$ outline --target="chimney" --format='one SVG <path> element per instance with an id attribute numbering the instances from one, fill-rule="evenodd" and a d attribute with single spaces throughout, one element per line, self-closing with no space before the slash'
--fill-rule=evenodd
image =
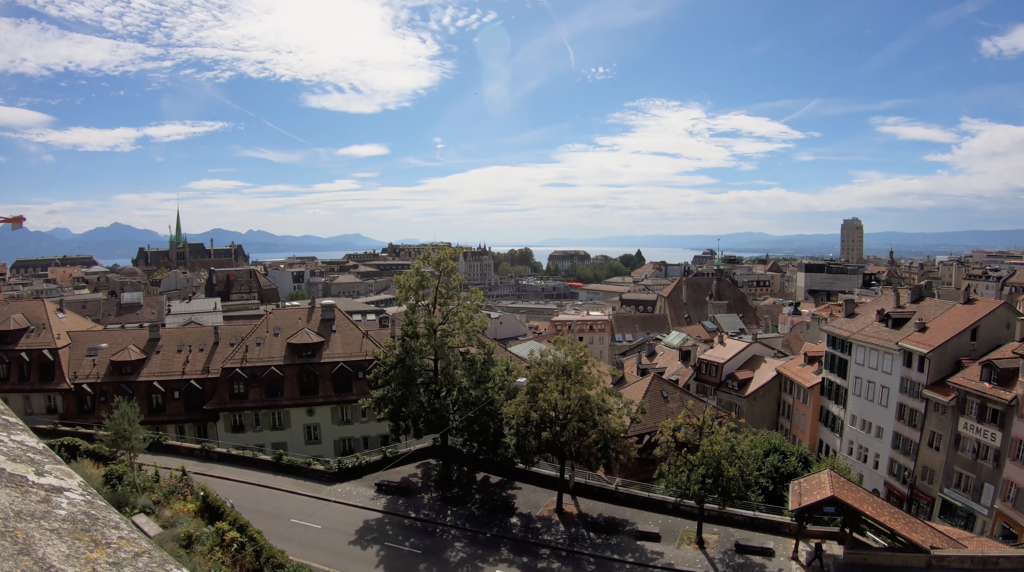
<path id="1" fill-rule="evenodd" d="M 149 333 L 149 340 L 153 341 L 157 341 L 161 339 L 161 327 L 160 323 L 152 323 L 148 325 Z"/>
<path id="2" fill-rule="evenodd" d="M 377 320 L 379 328 L 383 329 L 384 328 L 388 328 L 390 325 L 390 316 L 386 315 L 387 314 L 383 314 L 379 316 Z"/>
<path id="3" fill-rule="evenodd" d="M 65 301 L 63 297 L 59 300 L 59 312 L 64 313 L 65 311 Z"/>
<path id="4" fill-rule="evenodd" d="M 876 311 L 876 322 L 884 322 L 885 320 L 885 312 L 884 308 L 878 308 Z"/>
<path id="5" fill-rule="evenodd" d="M 853 298 L 845 298 L 842 302 L 842 314 L 844 318 L 848 318 L 855 312 L 856 308 L 856 300 Z"/>
<path id="6" fill-rule="evenodd" d="M 210 249 L 212 250 L 214 247 L 214 240 L 211 236 L 210 241 Z"/>
<path id="7" fill-rule="evenodd" d="M 971 298 L 971 294 L 969 285 L 965 285 L 961 291 L 960 302 L 961 304 L 965 304 L 969 302 Z"/>
<path id="8" fill-rule="evenodd" d="M 902 305 L 901 300 L 900 292 L 898 287 L 893 287 L 893 309 L 898 308 Z"/>
<path id="9" fill-rule="evenodd" d="M 1016 322 L 1015 339 L 1017 342 L 1024 341 L 1024 317 L 1019 317 Z"/>
<path id="10" fill-rule="evenodd" d="M 909 296 L 908 303 L 914 303 L 921 299 L 923 295 L 925 287 L 923 284 L 917 284 L 911 287 Z"/>
<path id="11" fill-rule="evenodd" d="M 721 331 L 719 331 L 717 336 L 718 340 L 718 344 L 724 344 L 724 333 Z"/>
<path id="12" fill-rule="evenodd" d="M 914 321 L 914 331 L 919 332 L 925 329 L 927 323 L 921 318 L 919 318 Z"/>
<path id="13" fill-rule="evenodd" d="M 220 326 L 215 325 L 213 328 L 213 344 L 219 344 L 220 342 Z"/>
<path id="14" fill-rule="evenodd" d="M 751 341 L 753 342 L 757 342 L 758 340 L 758 333 L 757 331 L 753 331 L 751 335 Z"/>
<path id="15" fill-rule="evenodd" d="M 333 321 L 335 318 L 335 311 L 337 303 L 334 300 L 326 299 L 321 301 L 320 305 L 321 309 L 321 321 Z"/>

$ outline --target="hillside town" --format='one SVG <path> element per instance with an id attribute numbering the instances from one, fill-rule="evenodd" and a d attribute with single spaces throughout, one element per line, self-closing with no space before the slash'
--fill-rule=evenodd
<path id="1" fill-rule="evenodd" d="M 652 483 L 663 461 L 653 448 L 660 427 L 688 411 L 718 411 L 746 428 L 772 431 L 818 458 L 831 458 L 848 467 L 854 483 L 845 501 L 895 535 L 910 539 L 923 521 L 936 534 L 968 547 L 1019 548 L 1024 536 L 1024 409 L 1022 405 L 1024 345 L 1024 251 L 983 251 L 913 260 L 864 257 L 862 221 L 848 218 L 840 228 L 840 259 L 803 259 L 729 255 L 710 248 L 688 262 L 646 261 L 640 251 L 614 258 L 578 250 L 554 251 L 543 264 L 527 249 L 504 252 L 447 243 L 399 244 L 330 260 L 298 255 L 276 260 L 250 260 L 243 245 L 192 244 L 182 232 L 180 215 L 167 246 L 141 245 L 130 267 L 105 267 L 91 255 L 55 253 L 51 258 L 20 259 L 2 269 L 3 299 L 0 303 L 0 399 L 28 425 L 99 428 L 119 399 L 138 402 L 144 427 L 166 440 L 270 455 L 283 453 L 327 461 L 382 450 L 409 439 L 368 405 L 371 375 L 395 344 L 407 319 L 396 284 L 427 253 L 451 248 L 464 289 L 482 294 L 486 337 L 502 356 L 525 368 L 566 340 L 582 347 L 605 386 L 646 410 L 619 437 L 639 443 L 640 457 L 623 467 L 587 467 L 618 479 Z"/>

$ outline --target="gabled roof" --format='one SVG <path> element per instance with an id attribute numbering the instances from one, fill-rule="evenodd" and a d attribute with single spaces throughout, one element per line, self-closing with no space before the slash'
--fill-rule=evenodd
<path id="1" fill-rule="evenodd" d="M 114 362 L 130 362 L 146 358 L 148 354 L 133 344 L 129 344 L 129 345 L 111 356 L 110 356 L 109 361 Z"/>
<path id="2" fill-rule="evenodd" d="M 0 331 L 15 331 L 29 328 L 31 325 L 26 317 L 21 313 L 15 313 L 17 314 L 12 314 L 4 318 L 0 322 Z"/>
<path id="3" fill-rule="evenodd" d="M 1024 345 L 1020 342 L 1010 342 L 991 352 L 967 368 L 950 377 L 946 382 L 955 389 L 959 388 L 983 394 L 1007 402 L 1012 402 L 1018 395 L 1019 376 L 1015 376 L 1000 385 L 982 381 L 982 369 L 993 365 L 998 367 L 1000 362 L 1005 359 L 1018 358 L 1018 352 L 1024 349 Z M 1005 365 L 1012 366 L 1012 362 Z"/>
<path id="4" fill-rule="evenodd" d="M 926 352 L 930 352 L 948 341 L 958 334 L 971 328 L 986 316 L 1002 307 L 1006 303 L 1001 300 L 982 298 L 971 298 L 967 303 L 955 305 L 927 323 L 923 330 L 912 333 L 901 341 L 899 345 Z M 1006 304 L 1006 309 L 1013 310 L 1010 306 Z"/>
<path id="5" fill-rule="evenodd" d="M 838 474 L 827 469 L 790 482 L 789 511 L 796 512 L 832 500 L 836 500 L 889 530 L 926 553 L 936 549 L 963 550 L 982 545 L 987 549 L 1006 549 L 1002 544 L 995 546 L 974 535 L 966 536 L 970 533 L 957 534 L 960 538 L 954 538 L 941 528 L 914 517 Z"/>
<path id="6" fill-rule="evenodd" d="M 633 436 L 657 432 L 664 421 L 677 418 L 682 412 L 700 416 L 707 407 L 714 407 L 657 374 L 651 374 L 617 389 L 621 396 L 636 403 L 644 403 L 647 409 L 640 422 L 631 424 L 626 435 Z"/>
<path id="7" fill-rule="evenodd" d="M 287 340 L 288 344 L 304 345 L 321 343 L 325 341 L 325 338 L 314 332 L 308 328 L 304 328 L 290 336 Z"/>

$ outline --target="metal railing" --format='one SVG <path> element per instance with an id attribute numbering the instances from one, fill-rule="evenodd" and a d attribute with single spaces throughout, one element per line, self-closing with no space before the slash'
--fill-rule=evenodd
<path id="1" fill-rule="evenodd" d="M 679 491 L 659 485 L 628 480 L 579 469 L 573 470 L 567 467 L 565 476 L 574 478 L 575 482 L 580 482 L 614 490 L 624 490 L 650 497 L 662 497 L 668 500 L 678 499 L 693 502 Z M 788 511 L 785 507 L 747 501 L 732 502 L 724 503 L 718 497 L 710 497 L 705 505 L 712 507 L 728 508 L 789 518 Z M 558 465 L 541 461 L 532 467 L 525 468 L 558 476 L 559 470 Z"/>

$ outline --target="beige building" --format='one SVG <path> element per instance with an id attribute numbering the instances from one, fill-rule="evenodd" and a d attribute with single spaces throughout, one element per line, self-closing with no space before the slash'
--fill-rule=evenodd
<path id="1" fill-rule="evenodd" d="M 572 336 L 574 340 L 586 344 L 590 355 L 601 363 L 612 364 L 612 356 L 610 351 L 612 331 L 612 322 L 608 315 L 595 312 L 587 312 L 580 314 L 561 314 L 550 319 L 549 332 L 556 334 L 563 333 Z"/>
<path id="2" fill-rule="evenodd" d="M 854 217 L 850 219 L 844 219 L 841 228 L 841 258 L 844 262 L 856 264 L 864 263 L 864 230 L 863 225 L 859 218 Z"/>

